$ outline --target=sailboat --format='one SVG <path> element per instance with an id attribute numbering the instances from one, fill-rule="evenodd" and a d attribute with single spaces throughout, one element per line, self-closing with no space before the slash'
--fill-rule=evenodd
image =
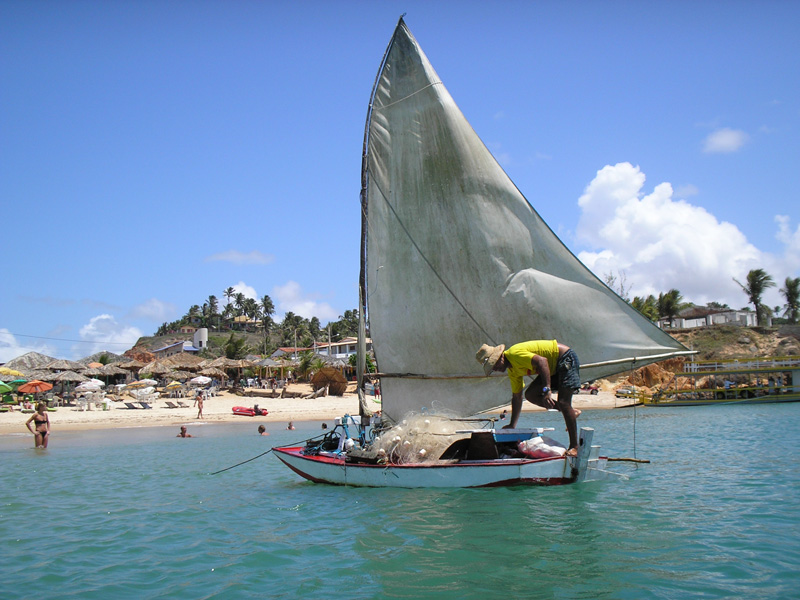
<path id="1" fill-rule="evenodd" d="M 509 403 L 510 389 L 506 375 L 485 376 L 474 355 L 481 343 L 510 344 L 531 339 L 557 339 L 571 346 L 581 358 L 581 380 L 589 381 L 690 351 L 654 325 L 599 280 L 561 242 L 508 177 L 464 117 L 401 16 L 383 58 L 370 98 L 362 155 L 360 309 L 358 378 L 362 415 L 343 417 L 325 440 L 300 447 L 273 448 L 277 457 L 298 474 L 310 481 L 362 486 L 427 487 L 472 487 L 526 484 L 555 485 L 609 477 L 597 446 L 592 445 L 593 429 L 581 428 L 578 456 L 551 455 L 535 458 L 515 452 L 514 447 L 531 439 L 557 445 L 541 428 L 495 430 L 493 421 L 472 430 L 469 421 L 451 421 L 455 426 L 443 426 L 438 417 L 469 418 Z M 398 434 L 380 435 L 370 444 L 363 392 L 367 322 L 380 377 L 382 416 L 380 428 L 392 424 L 399 426 Z M 439 435 L 453 442 L 442 453 L 416 449 L 414 436 L 427 442 Z"/>

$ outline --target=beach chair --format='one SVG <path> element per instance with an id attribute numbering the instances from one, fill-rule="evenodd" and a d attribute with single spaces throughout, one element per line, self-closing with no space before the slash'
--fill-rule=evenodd
<path id="1" fill-rule="evenodd" d="M 130 402 L 124 402 L 125 406 L 129 409 L 134 409 L 138 410 L 139 408 L 139 407 Z"/>
<path id="2" fill-rule="evenodd" d="M 180 408 L 179 406 L 174 403 L 170 401 L 165 401 L 167 408 L 174 409 Z"/>
<path id="3" fill-rule="evenodd" d="M 144 401 L 139 401 L 139 403 L 142 407 L 144 409 L 151 409 L 153 408 L 148 402 Z"/>
<path id="4" fill-rule="evenodd" d="M 190 408 L 190 406 L 183 402 L 179 401 L 177 403 L 180 408 Z"/>

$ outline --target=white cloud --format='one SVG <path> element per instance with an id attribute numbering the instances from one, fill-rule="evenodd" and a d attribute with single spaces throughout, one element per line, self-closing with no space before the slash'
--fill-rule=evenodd
<path id="1" fill-rule="evenodd" d="M 247 285 L 242 281 L 232 286 L 236 294 L 242 293 L 245 298 L 249 298 L 253 299 L 258 300 L 258 297 L 255 288 Z"/>
<path id="2" fill-rule="evenodd" d="M 796 272 L 800 267 L 800 225 L 793 231 L 791 230 L 790 219 L 787 215 L 777 215 L 774 220 L 778 225 L 778 231 L 776 235 L 776 239 L 783 243 L 785 247 L 786 264 L 785 268 L 787 272 Z"/>
<path id="3" fill-rule="evenodd" d="M 137 328 L 123 324 L 118 323 L 112 315 L 102 314 L 93 318 L 78 331 L 82 342 L 91 342 L 73 346 L 72 351 L 74 356 L 79 357 L 87 356 L 105 350 L 114 352 L 124 346 L 133 347 L 138 339 L 142 336 L 142 332 Z"/>
<path id="4" fill-rule="evenodd" d="M 255 250 L 248 253 L 244 253 L 237 250 L 229 250 L 224 252 L 211 255 L 205 258 L 205 262 L 229 262 L 235 264 L 269 264 L 275 261 L 274 255 L 266 254 Z"/>
<path id="5" fill-rule="evenodd" d="M 316 316 L 323 323 L 338 319 L 339 313 L 327 303 L 321 302 L 311 295 L 305 294 L 298 283 L 293 281 L 289 281 L 284 286 L 276 286 L 273 290 L 272 296 L 276 301 L 276 307 L 279 312 L 292 312 L 305 318 L 309 318 Z"/>
<path id="6" fill-rule="evenodd" d="M 688 184 L 681 186 L 677 187 L 674 192 L 676 197 L 684 199 L 691 196 L 697 195 L 699 192 L 698 188 L 692 184 Z"/>
<path id="7" fill-rule="evenodd" d="M 43 342 L 27 342 L 23 343 L 19 342 L 15 336 L 3 327 L 0 331 L 0 363 L 5 363 L 24 354 L 33 351 L 50 356 L 56 356 L 56 349 Z"/>
<path id="8" fill-rule="evenodd" d="M 732 278 L 743 280 L 750 269 L 767 267 L 774 259 L 754 247 L 735 225 L 718 220 L 704 208 L 673 198 L 672 186 L 668 183 L 658 184 L 649 195 L 642 193 L 646 177 L 639 168 L 626 163 L 603 167 L 578 201 L 582 211 L 576 232 L 579 241 L 593 250 L 579 253 L 579 258 L 602 279 L 605 274 L 624 272 L 632 295 L 657 294 L 676 287 L 687 300 L 700 304 L 710 301 L 720 301 L 734 307 L 745 306 L 747 299 Z"/>
<path id="9" fill-rule="evenodd" d="M 703 150 L 707 153 L 731 153 L 740 149 L 749 139 L 748 134 L 743 131 L 729 128 L 721 128 L 709 134 L 705 140 Z"/>
<path id="10" fill-rule="evenodd" d="M 143 303 L 137 305 L 132 308 L 129 314 L 129 318 L 139 318 L 148 320 L 159 323 L 165 322 L 171 320 L 177 313 L 176 306 L 170 303 L 163 302 L 155 298 L 151 298 Z"/>

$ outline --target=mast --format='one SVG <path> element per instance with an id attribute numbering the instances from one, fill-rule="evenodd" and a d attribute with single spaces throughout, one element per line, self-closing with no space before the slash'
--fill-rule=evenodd
<path id="1" fill-rule="evenodd" d="M 362 150 L 361 187 L 360 195 L 361 213 L 360 268 L 359 279 L 359 313 L 357 355 L 357 385 L 359 401 L 359 413 L 362 418 L 371 415 L 366 403 L 364 389 L 364 376 L 366 368 L 366 357 L 367 303 L 367 246 L 369 203 L 368 192 L 369 177 L 368 158 L 369 136 L 374 100 L 379 80 L 385 66 L 386 60 L 394 43 L 397 31 L 403 23 L 403 14 L 399 19 L 395 29 L 395 33 L 386 49 L 373 85 L 368 106 Z"/>

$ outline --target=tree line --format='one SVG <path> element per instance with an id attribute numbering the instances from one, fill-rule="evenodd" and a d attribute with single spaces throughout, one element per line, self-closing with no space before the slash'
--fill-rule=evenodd
<path id="1" fill-rule="evenodd" d="M 270 354 L 279 347 L 311 347 L 315 341 L 327 341 L 330 334 L 330 341 L 335 342 L 349 336 L 357 336 L 359 315 L 357 309 L 345 311 L 338 319 L 323 326 L 317 316 L 308 319 L 291 312 L 286 313 L 282 321 L 276 322 L 272 319 L 275 312 L 274 304 L 269 295 L 265 295 L 259 300 L 246 297 L 231 286 L 223 291 L 226 302 L 221 309 L 219 300 L 216 295 L 211 295 L 201 304 L 192 305 L 184 316 L 174 321 L 163 323 L 156 331 L 155 336 L 167 335 L 177 332 L 182 327 L 188 325 L 207 328 L 213 332 L 230 332 L 231 336 L 225 346 L 246 344 L 243 337 L 235 338 L 235 332 L 261 333 L 263 337 L 258 349 L 261 353 Z M 233 354 L 242 354 L 240 349 Z"/>
<path id="2" fill-rule="evenodd" d="M 763 301 L 763 295 L 767 289 L 777 286 L 772 277 L 762 269 L 750 270 L 744 283 L 734 279 L 748 298 L 748 303 L 752 305 L 759 325 L 765 325 L 771 317 L 775 321 L 796 324 L 800 321 L 800 277 L 786 277 L 783 287 L 779 289 L 785 300 L 785 304 L 773 307 L 766 306 Z M 628 297 L 624 272 L 617 275 L 605 274 L 605 283 L 646 317 L 652 321 L 668 319 L 671 327 L 675 318 L 685 309 L 696 305 L 685 300 L 677 289 L 672 289 L 655 297 L 652 293 L 646 297 L 635 296 L 631 301 Z M 710 301 L 705 307 L 717 309 L 731 309 L 728 305 Z M 751 310 L 748 305 L 740 310 Z"/>

